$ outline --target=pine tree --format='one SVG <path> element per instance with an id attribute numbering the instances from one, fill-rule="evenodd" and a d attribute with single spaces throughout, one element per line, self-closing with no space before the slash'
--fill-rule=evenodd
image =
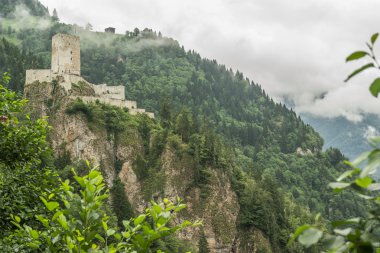
<path id="1" fill-rule="evenodd" d="M 58 14 L 56 9 L 54 8 L 52 16 L 52 19 L 55 21 L 59 21 L 59 19 Z"/>
<path id="2" fill-rule="evenodd" d="M 208 241 L 207 243 L 206 237 L 204 231 L 202 231 L 199 241 L 198 246 L 199 250 L 198 253 L 210 253 L 210 250 L 208 246 Z"/>

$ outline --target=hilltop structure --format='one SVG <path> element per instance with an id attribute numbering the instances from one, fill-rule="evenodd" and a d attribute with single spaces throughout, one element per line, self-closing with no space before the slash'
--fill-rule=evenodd
<path id="1" fill-rule="evenodd" d="M 97 101 L 119 107 L 128 108 L 130 113 L 134 115 L 141 113 L 147 114 L 149 117 L 154 118 L 154 113 L 146 112 L 145 109 L 137 108 L 137 104 L 136 101 L 126 100 L 125 95 L 125 88 L 123 85 L 115 86 L 109 86 L 105 84 L 96 85 L 88 82 L 81 76 L 80 65 L 80 38 L 77 36 L 62 34 L 58 34 L 52 37 L 52 46 L 51 69 L 41 70 L 27 70 L 26 73 L 25 90 L 27 90 L 28 86 L 36 82 L 44 83 L 42 82 L 52 83 L 55 79 L 59 85 L 64 88 L 68 96 L 75 98 L 79 98 L 88 103 Z M 73 95 L 73 88 L 81 87 L 84 86 L 90 90 L 85 95 L 81 94 Z"/>
<path id="2" fill-rule="evenodd" d="M 115 34 L 116 30 L 116 29 L 112 27 L 107 27 L 109 28 L 105 28 L 105 32 L 108 33 L 110 33 Z"/>

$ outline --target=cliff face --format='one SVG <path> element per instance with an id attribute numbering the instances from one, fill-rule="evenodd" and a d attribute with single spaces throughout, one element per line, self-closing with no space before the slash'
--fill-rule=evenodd
<path id="1" fill-rule="evenodd" d="M 189 241 L 194 245 L 198 245 L 200 234 L 204 232 L 210 252 L 256 252 L 258 248 L 256 241 L 260 243 L 261 247 L 270 250 L 269 243 L 259 231 L 253 231 L 247 236 L 240 232 L 236 223 L 239 212 L 238 198 L 232 189 L 229 175 L 220 168 L 207 168 L 210 173 L 207 187 L 201 187 L 193 183 L 197 172 L 193 156 L 185 152 L 181 152 L 168 141 L 157 156 L 158 165 L 149 176 L 140 176 L 145 172 L 138 169 L 138 160 L 145 155 L 157 136 L 152 133 L 149 138 L 148 145 L 144 145 L 143 137 L 136 126 L 132 124 L 123 130 L 116 133 L 108 130 L 105 126 L 94 121 L 90 122 L 86 114 L 80 111 L 76 113 L 68 113 L 67 109 L 75 102 L 74 98 L 68 95 L 66 90 L 59 86 L 59 79 L 57 83 L 36 82 L 26 87 L 25 92 L 31 108 L 35 116 L 48 116 L 48 120 L 52 128 L 49 136 L 54 153 L 57 158 L 67 154 L 73 162 L 79 160 L 88 160 L 97 165 L 101 165 L 109 188 L 111 188 L 115 178 L 119 177 L 124 184 L 126 196 L 136 212 L 142 212 L 149 199 L 172 198 L 180 196 L 188 206 L 179 219 L 201 219 L 205 222 L 203 228 L 190 229 L 177 236 L 183 239 Z M 86 95 L 93 92 L 82 87 L 81 91 L 73 89 L 70 94 Z M 115 167 L 118 162 L 120 168 Z"/>

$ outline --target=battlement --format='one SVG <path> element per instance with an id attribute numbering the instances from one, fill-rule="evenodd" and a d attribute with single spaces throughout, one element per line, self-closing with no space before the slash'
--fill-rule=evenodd
<path id="1" fill-rule="evenodd" d="M 134 101 L 126 100 L 125 95 L 125 86 L 121 85 L 117 86 L 109 86 L 106 84 L 95 85 L 88 82 L 80 76 L 80 38 L 77 36 L 62 34 L 58 34 L 52 37 L 52 48 L 51 69 L 41 70 L 26 70 L 25 86 L 25 90 L 28 89 L 28 86 L 36 82 L 43 83 L 51 83 L 55 80 L 57 80 L 60 86 L 64 88 L 67 93 L 67 96 L 74 98 L 81 98 L 84 102 L 88 103 L 97 101 L 115 106 L 127 108 L 132 115 L 143 113 L 154 119 L 154 114 L 147 112 L 143 109 L 137 108 L 137 103 Z M 74 87 L 78 87 L 78 83 L 84 83 L 89 86 L 91 90 L 93 89 L 94 96 L 73 96 L 72 93 Z"/>

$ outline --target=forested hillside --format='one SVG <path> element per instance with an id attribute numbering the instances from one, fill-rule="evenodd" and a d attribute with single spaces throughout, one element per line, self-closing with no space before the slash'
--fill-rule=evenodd
<path id="1" fill-rule="evenodd" d="M 29 10 L 31 15 L 38 16 L 48 16 L 49 14 L 48 9 L 42 5 L 39 1 L 35 0 L 2 0 L 0 3 L 0 12 L 1 16 L 9 17 L 13 17 L 16 7 L 20 7 L 21 8 L 25 7 Z"/>
<path id="2" fill-rule="evenodd" d="M 113 134 L 122 134 L 130 127 L 138 131 L 143 153 L 137 154 L 134 164 L 137 178 L 147 186 L 151 186 L 162 174 L 165 152 L 167 144 L 179 152 L 174 155 L 181 161 L 188 161 L 195 176 L 191 187 L 199 188 L 206 199 L 212 188 L 212 176 L 215 170 L 226 174 L 238 199 L 238 216 L 236 225 L 240 234 L 245 235 L 254 230 L 261 230 L 271 243 L 271 251 L 298 251 L 297 247 L 285 249 L 289 234 L 298 226 L 311 220 L 314 214 L 319 212 L 329 219 L 338 219 L 363 212 L 366 207 L 361 205 L 359 200 L 349 193 L 337 197 L 326 187 L 345 167 L 343 155 L 336 148 L 322 152 L 323 139 L 293 111 L 282 104 L 275 103 L 260 85 L 214 60 L 204 59 L 195 51 L 185 51 L 178 42 L 149 29 L 128 31 L 123 34 L 114 34 L 95 32 L 76 26 L 60 23 L 54 18 L 46 16 L 46 10 L 36 2 L 23 1 L 31 5 L 31 14 L 41 16 L 38 21 L 47 21 L 49 26 L 36 28 L 24 27 L 10 16 L 0 24 L 0 72 L 9 72 L 13 77 L 8 87 L 22 94 L 26 68 L 50 68 L 51 36 L 57 33 L 67 33 L 81 36 L 81 46 L 82 76 L 91 82 L 99 84 L 126 85 L 126 98 L 138 101 L 140 106 L 159 115 L 155 121 L 129 118 L 126 112 L 99 105 L 90 106 L 77 102 L 68 107 L 66 114 L 83 115 L 92 130 L 102 127 Z M 62 156 L 55 159 L 56 168 L 60 170 L 73 161 Z M 3 3 L 8 13 L 15 9 L 15 4 Z M 147 187 L 144 191 L 149 198 L 157 192 Z M 120 191 L 114 196 L 124 196 Z M 219 222 L 221 235 L 223 225 Z"/>

